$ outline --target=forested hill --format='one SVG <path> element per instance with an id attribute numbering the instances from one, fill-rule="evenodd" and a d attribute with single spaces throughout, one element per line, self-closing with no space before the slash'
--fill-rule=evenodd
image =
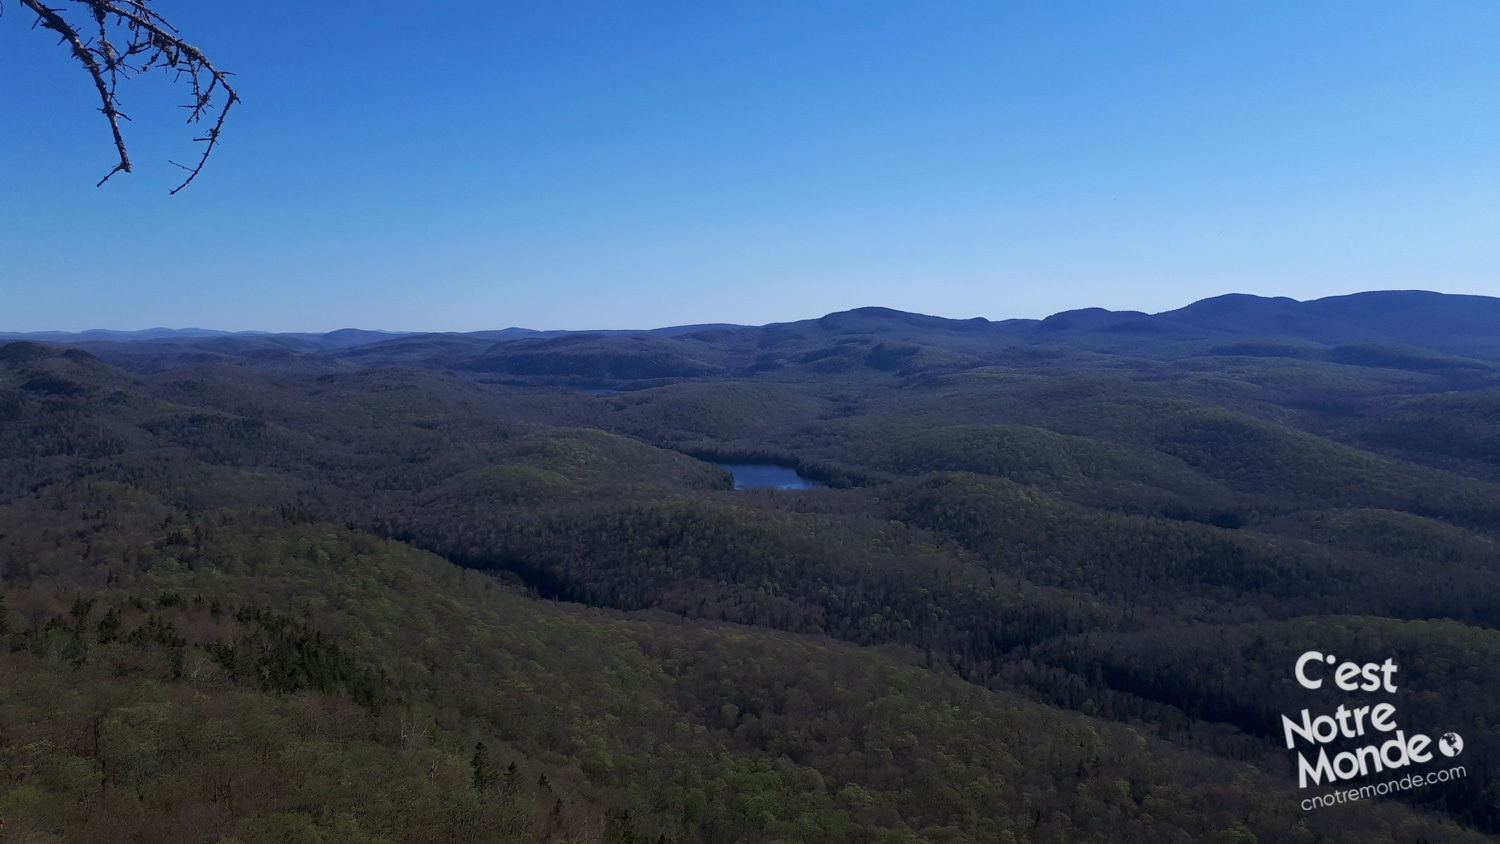
<path id="1" fill-rule="evenodd" d="M 145 371 L 218 362 L 287 370 L 345 371 L 374 366 L 401 365 L 475 370 L 515 378 L 622 380 L 743 377 L 826 353 L 828 344 L 863 339 L 887 344 L 883 350 L 870 348 L 867 363 L 878 368 L 901 369 L 918 350 L 946 353 L 948 366 L 1001 362 L 1000 351 L 1016 347 L 1054 347 L 1165 360 L 1205 354 L 1303 359 L 1426 370 L 1453 370 L 1500 361 L 1495 325 L 1500 325 L 1500 299 L 1413 291 L 1379 291 L 1307 301 L 1233 294 L 1200 301 L 1180 309 L 1152 315 L 1092 308 L 1059 313 L 1042 320 L 945 319 L 878 308 L 862 308 L 805 321 L 758 326 L 692 325 L 641 331 L 538 331 L 520 328 L 453 334 L 418 334 L 347 329 L 321 334 L 176 330 L 0 333 L 0 339 L 59 343 L 86 350 L 128 370 Z"/>
<path id="2" fill-rule="evenodd" d="M 1497 840 L 1500 800 L 1500 299 L 1372 292 L 1305 303 L 1233 295 L 1159 315 L 1084 310 L 1035 321 L 950 320 L 872 308 L 764 327 L 706 325 L 646 332 L 264 335 L 168 332 L 0 340 L 0 809 L 6 841 L 363 842 L 416 841 L 758 842 L 1028 841 L 1416 842 Z M 1449 781 L 1308 811 L 1303 801 L 1335 786 L 1301 788 L 1282 719 L 1389 702 L 1403 735 L 1461 733 L 1462 753 L 1396 772 L 1464 771 Z M 1391 663 L 1390 689 L 1305 688 L 1293 676 L 1300 655 L 1313 650 L 1359 665 Z M 737 490 L 717 462 L 778 463 L 824 483 L 818 490 Z"/>

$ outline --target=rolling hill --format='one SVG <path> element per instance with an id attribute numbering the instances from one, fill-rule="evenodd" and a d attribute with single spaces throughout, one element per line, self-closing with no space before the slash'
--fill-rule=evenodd
<path id="1" fill-rule="evenodd" d="M 1500 300 L 1387 291 L 1306 302 L 1230 295 L 1159 315 L 1087 309 L 1038 320 L 951 320 L 872 307 L 769 326 L 706 325 L 637 332 L 230 334 L 190 331 L 28 336 L 0 343 L 0 810 L 17 841 L 1031 841 L 1484 841 L 1500 836 L 1500 450 Z M 1445 781 L 1310 811 L 1297 771 L 1280 716 L 1388 701 L 1405 735 L 1461 733 L 1465 749 L 1411 770 L 1464 772 Z M 1399 668 L 1398 690 L 1377 695 L 1298 685 L 1292 667 L 1309 650 Z M 736 489 L 716 462 L 776 463 L 828 484 L 816 490 Z"/>

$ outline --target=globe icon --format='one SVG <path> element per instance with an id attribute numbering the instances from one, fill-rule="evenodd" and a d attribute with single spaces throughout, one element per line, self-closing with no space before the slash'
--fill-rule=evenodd
<path id="1" fill-rule="evenodd" d="M 1447 732 L 1442 735 L 1439 741 L 1439 749 L 1446 757 L 1453 757 L 1462 752 L 1463 746 L 1463 741 L 1460 735 L 1454 732 Z"/>

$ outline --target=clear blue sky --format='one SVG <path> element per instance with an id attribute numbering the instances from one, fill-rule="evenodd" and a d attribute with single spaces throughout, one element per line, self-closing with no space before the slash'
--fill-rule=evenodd
<path id="1" fill-rule="evenodd" d="M 170 158 L 193 155 L 176 103 L 185 93 L 160 78 L 140 78 L 122 89 L 136 171 L 95 189 L 113 152 L 86 77 L 15 2 L 0 16 L 0 330 L 174 327 L 283 330 L 649 327 L 698 322 L 766 323 L 872 304 L 955 317 L 1034 317 L 1081 306 L 1160 311 L 1229 291 L 1308 298 L 1372 289 L 1413 288 L 1500 295 L 1500 2 L 1467 2 L 748 2 L 583 2 L 311 3 L 286 0 L 156 0 L 157 8 L 238 81 L 244 99 L 202 177 L 176 198 Z"/>

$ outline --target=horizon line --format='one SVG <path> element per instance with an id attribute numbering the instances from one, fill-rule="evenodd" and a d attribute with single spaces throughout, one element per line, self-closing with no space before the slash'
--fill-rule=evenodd
<path id="1" fill-rule="evenodd" d="M 1288 296 L 1269 296 L 1233 292 L 1197 299 L 1177 308 L 1154 312 L 1127 310 L 1114 311 L 1095 306 L 1067 309 L 1040 318 L 1014 317 L 996 319 L 980 316 L 954 317 L 923 313 L 876 305 L 859 306 L 807 318 L 761 323 L 703 322 L 666 325 L 649 328 L 533 328 L 518 326 L 464 330 L 406 330 L 347 326 L 326 330 L 213 329 L 194 326 L 175 328 L 160 326 L 137 329 L 104 328 L 100 327 L 77 330 L 45 329 L 26 331 L 0 330 L 0 339 L 24 340 L 41 335 L 61 335 L 73 337 L 88 334 L 129 334 L 136 335 L 163 332 L 179 335 L 197 332 L 207 336 L 271 336 L 304 335 L 323 337 L 341 332 L 358 332 L 386 334 L 396 338 L 420 335 L 459 335 L 506 332 L 548 333 L 628 333 L 653 332 L 684 328 L 756 328 L 817 320 L 840 314 L 877 310 L 960 322 L 980 319 L 992 323 L 1021 322 L 1040 322 L 1059 315 L 1093 311 L 1121 314 L 1163 315 L 1207 302 L 1228 299 L 1284 300 L 1300 304 L 1378 294 L 1413 293 L 1456 298 L 1493 299 L 1500 297 L 1471 294 L 1444 293 L 1439 291 L 1410 288 L 1370 290 L 1301 300 Z"/>

